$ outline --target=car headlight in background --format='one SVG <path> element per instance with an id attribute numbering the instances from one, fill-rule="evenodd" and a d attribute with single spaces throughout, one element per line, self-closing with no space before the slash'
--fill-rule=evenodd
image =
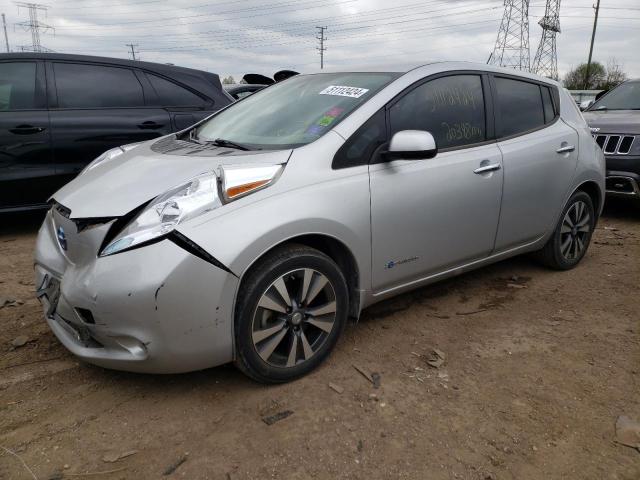
<path id="1" fill-rule="evenodd" d="M 222 205 L 272 184 L 283 169 L 282 165 L 232 168 L 221 167 L 221 185 L 219 186 L 218 176 L 212 172 L 202 174 L 175 188 L 155 198 L 131 221 L 122 230 L 101 252 L 100 256 L 108 256 L 163 237 L 171 232 L 181 223 L 217 208 Z M 220 186 L 222 190 L 222 200 L 219 194 Z"/>
<path id="2" fill-rule="evenodd" d="M 79 175 L 81 175 L 94 168 L 100 164 L 107 162 L 116 158 L 139 145 L 144 142 L 135 143 L 124 145 L 108 150 L 103 153 L 90 163 L 81 171 Z"/>

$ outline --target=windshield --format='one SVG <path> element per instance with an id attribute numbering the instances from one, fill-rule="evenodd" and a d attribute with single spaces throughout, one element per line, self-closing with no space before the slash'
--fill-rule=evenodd
<path id="1" fill-rule="evenodd" d="M 251 149 L 278 149 L 293 148 L 308 144 L 319 138 L 399 75 L 392 73 L 341 73 L 337 74 L 320 74 L 296 76 L 260 91 L 232 105 L 198 127 L 194 137 L 201 142 L 222 140 L 225 144 L 233 143 Z"/>
<path id="2" fill-rule="evenodd" d="M 601 109 L 612 110 L 640 110 L 640 81 L 635 81 L 633 82 L 625 82 L 605 95 L 593 104 L 589 110 L 593 111 Z"/>

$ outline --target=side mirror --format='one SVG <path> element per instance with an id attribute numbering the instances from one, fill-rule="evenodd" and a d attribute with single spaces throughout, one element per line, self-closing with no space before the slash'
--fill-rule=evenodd
<path id="1" fill-rule="evenodd" d="M 394 134 L 392 138 L 387 151 L 383 153 L 384 160 L 388 161 L 404 159 L 429 159 L 435 157 L 437 153 L 437 148 L 435 140 L 432 134 L 426 131 L 414 130 L 403 130 Z"/>

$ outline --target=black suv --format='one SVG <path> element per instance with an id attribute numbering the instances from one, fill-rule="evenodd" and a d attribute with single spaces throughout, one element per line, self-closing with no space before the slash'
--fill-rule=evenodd
<path id="1" fill-rule="evenodd" d="M 606 159 L 606 194 L 626 197 L 640 200 L 640 80 L 632 80 L 623 83 L 600 98 L 591 106 L 583 114 L 589 125 L 593 136 L 604 152 Z"/>
<path id="2" fill-rule="evenodd" d="M 43 207 L 49 196 L 79 173 L 87 164 L 106 150 L 125 144 L 147 140 L 184 129 L 232 102 L 232 98 L 222 90 L 217 74 L 174 66 L 137 61 L 61 54 L 17 53 L 0 55 L 0 212 Z"/>

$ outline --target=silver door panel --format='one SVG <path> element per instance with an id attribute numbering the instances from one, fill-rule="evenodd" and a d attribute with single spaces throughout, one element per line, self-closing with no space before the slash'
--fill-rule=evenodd
<path id="1" fill-rule="evenodd" d="M 576 170 L 578 159 L 578 136 L 575 130 L 559 120 L 553 124 L 538 131 L 503 141 L 497 143 L 503 155 L 504 185 L 500 222 L 495 248 L 499 251 L 532 241 L 545 235 L 555 226 L 555 219 L 562 208 Z"/>
<path id="2" fill-rule="evenodd" d="M 500 168 L 474 174 L 479 167 L 501 164 L 501 154 L 495 143 L 483 146 L 441 153 L 431 160 L 398 161 L 370 166 L 372 241 L 372 260 L 373 292 L 385 290 L 470 261 L 486 257 L 492 252 L 499 218 L 503 174 Z"/>

